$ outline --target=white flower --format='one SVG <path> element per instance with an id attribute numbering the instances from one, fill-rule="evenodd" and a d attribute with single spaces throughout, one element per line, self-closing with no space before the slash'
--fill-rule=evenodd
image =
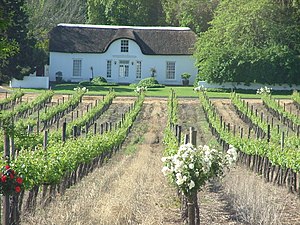
<path id="1" fill-rule="evenodd" d="M 188 151 L 185 151 L 182 155 L 182 159 L 184 160 L 188 158 L 189 154 L 188 155 Z"/>
<path id="2" fill-rule="evenodd" d="M 210 150 L 209 146 L 205 145 L 202 147 L 205 152 L 209 152 Z"/>
<path id="3" fill-rule="evenodd" d="M 185 182 L 184 181 L 182 175 L 179 173 L 177 173 L 176 176 L 176 184 L 180 186 L 181 185 Z"/>
<path id="4" fill-rule="evenodd" d="M 162 174 L 163 172 L 164 176 L 166 176 L 172 172 L 167 166 L 164 166 L 162 169 Z"/>
<path id="5" fill-rule="evenodd" d="M 193 180 L 191 180 L 189 184 L 189 188 L 190 190 L 195 187 L 195 184 Z"/>
<path id="6" fill-rule="evenodd" d="M 231 146 L 230 145 L 228 151 L 227 149 L 227 153 L 226 157 L 228 161 L 229 164 L 232 164 L 237 161 L 237 155 L 238 157 L 237 152 L 237 151 L 235 147 Z"/>
<path id="7" fill-rule="evenodd" d="M 194 169 L 194 164 L 190 163 L 189 166 L 190 169 Z"/>
<path id="8" fill-rule="evenodd" d="M 183 166 L 184 166 L 184 162 L 179 160 L 177 160 L 173 163 L 175 164 L 174 167 L 174 171 L 176 172 L 180 172 Z"/>
<path id="9" fill-rule="evenodd" d="M 168 157 L 162 157 L 161 160 L 162 162 L 166 162 L 168 159 Z"/>

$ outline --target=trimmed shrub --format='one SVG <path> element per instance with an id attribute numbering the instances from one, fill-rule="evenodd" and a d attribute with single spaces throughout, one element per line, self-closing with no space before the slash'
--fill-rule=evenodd
<path id="1" fill-rule="evenodd" d="M 153 87 L 157 88 L 164 87 L 164 85 L 160 84 L 159 83 L 154 77 L 150 77 L 140 80 L 138 84 L 137 85 L 137 86 L 141 86 L 151 88 L 155 88 Z"/>
<path id="2" fill-rule="evenodd" d="M 107 81 L 104 77 L 100 76 L 93 78 L 91 82 L 92 83 L 96 85 L 98 84 L 107 83 Z"/>

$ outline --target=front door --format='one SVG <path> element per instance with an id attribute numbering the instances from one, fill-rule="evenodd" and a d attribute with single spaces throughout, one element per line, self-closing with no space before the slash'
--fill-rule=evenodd
<path id="1" fill-rule="evenodd" d="M 129 78 L 129 60 L 120 60 L 119 63 L 119 82 L 122 83 L 129 83 L 128 76 Z"/>

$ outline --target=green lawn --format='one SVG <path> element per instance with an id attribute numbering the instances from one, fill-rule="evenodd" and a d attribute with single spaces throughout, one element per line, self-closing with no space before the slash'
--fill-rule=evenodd
<path id="1" fill-rule="evenodd" d="M 146 96 L 159 97 L 168 97 L 171 88 L 176 91 L 178 97 L 192 97 L 196 98 L 197 94 L 193 90 L 193 86 L 187 86 L 189 87 L 181 86 L 167 86 L 163 88 L 149 88 L 147 92 L 146 91 Z M 87 86 L 90 95 L 106 95 L 111 88 L 115 91 L 118 96 L 133 96 L 137 94 L 134 92 L 135 88 L 128 85 L 119 85 L 117 86 Z M 58 94 L 72 94 L 75 87 L 78 87 L 78 84 L 59 84 L 51 88 Z M 209 91 L 208 93 L 209 97 L 216 98 L 229 98 L 230 95 L 229 91 L 214 90 L 216 91 Z M 240 94 L 242 98 L 260 98 L 260 96 L 254 93 L 256 91 L 241 91 Z M 276 98 L 290 98 L 291 92 L 286 92 L 280 93 L 276 92 L 272 95 Z M 24 89 L 25 92 L 41 92 L 45 90 L 39 89 Z"/>

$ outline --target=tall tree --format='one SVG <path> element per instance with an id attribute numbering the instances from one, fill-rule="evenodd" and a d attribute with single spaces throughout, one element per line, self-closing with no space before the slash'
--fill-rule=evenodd
<path id="1" fill-rule="evenodd" d="M 36 66 L 42 66 L 48 63 L 48 34 L 51 29 L 60 23 L 86 23 L 86 17 L 87 9 L 86 0 L 26 0 L 26 9 L 29 17 L 29 21 L 28 26 L 29 31 L 28 35 L 35 38 L 37 42 L 35 46 L 34 57 Z"/>
<path id="2" fill-rule="evenodd" d="M 162 6 L 160 0 L 88 0 L 88 13 L 89 23 L 96 24 L 126 25 L 160 25 L 163 23 L 164 19 L 162 10 Z"/>
<path id="3" fill-rule="evenodd" d="M 35 41 L 33 38 L 29 38 L 27 35 L 28 30 L 27 29 L 28 17 L 25 11 L 24 0 L 17 0 L 13 1 L 7 0 L 1 0 L 3 10 L 4 18 L 9 18 L 11 19 L 4 33 L 8 41 L 14 41 L 18 43 L 19 49 L 18 53 L 14 55 L 7 58 L 7 64 L 1 67 L 0 72 L 1 80 L 8 79 L 12 77 L 20 79 L 26 74 L 27 74 L 32 70 L 34 66 L 34 62 L 32 58 Z"/>
<path id="4" fill-rule="evenodd" d="M 209 26 L 209 22 L 212 20 L 214 11 L 218 4 L 219 4 L 219 0 L 162 0 L 163 8 L 166 16 L 166 20 L 170 25 L 181 26 L 188 26 L 197 33 L 199 33 L 207 30 Z"/>
<path id="5" fill-rule="evenodd" d="M 218 7 L 210 29 L 201 35 L 197 43 L 197 49 L 195 55 L 197 59 L 197 64 L 200 70 L 199 79 L 203 79 L 215 82 L 223 82 L 230 81 L 243 82 L 282 83 L 286 82 L 291 83 L 299 83 L 298 75 L 300 70 L 299 52 L 296 45 L 300 43 L 300 36 L 296 28 L 300 26 L 292 19 L 293 15 L 288 15 L 285 9 L 275 2 L 271 0 L 238 0 L 234 1 L 230 0 L 223 0 Z"/>
<path id="6" fill-rule="evenodd" d="M 5 59 L 11 56 L 17 52 L 18 51 L 18 47 L 17 43 L 13 40 L 8 40 L 7 37 L 6 33 L 5 33 L 10 22 L 10 17 L 5 17 L 3 11 L 3 7 L 1 4 L 0 9 L 0 67 L 2 67 L 4 66 L 6 62 Z"/>
<path id="7" fill-rule="evenodd" d="M 59 23 L 86 23 L 86 17 L 87 9 L 86 0 L 26 0 L 26 6 L 29 17 L 29 22 L 28 26 L 31 33 L 36 36 L 40 38 L 46 38 L 47 33 L 54 27 Z"/>

